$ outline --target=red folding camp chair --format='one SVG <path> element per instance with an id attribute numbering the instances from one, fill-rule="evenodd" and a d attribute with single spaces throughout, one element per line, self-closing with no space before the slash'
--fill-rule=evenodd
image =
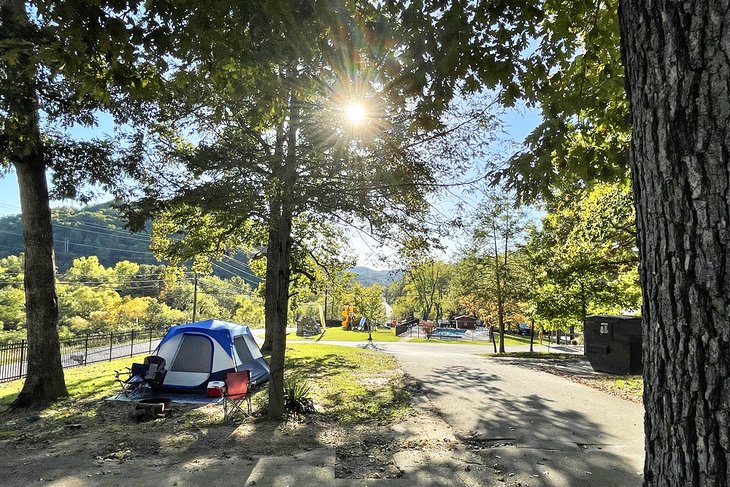
<path id="1" fill-rule="evenodd" d="M 250 370 L 231 372 L 225 374 L 224 379 L 225 386 L 222 392 L 224 411 L 224 422 L 238 413 L 244 414 L 242 407 L 244 402 L 247 404 L 247 415 L 251 414 L 250 383 Z"/>

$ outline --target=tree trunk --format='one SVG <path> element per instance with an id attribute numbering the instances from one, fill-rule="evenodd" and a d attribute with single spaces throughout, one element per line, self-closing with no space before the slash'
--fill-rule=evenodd
<path id="1" fill-rule="evenodd" d="M 637 218 L 643 299 L 645 439 L 644 484 L 660 486 L 717 486 L 730 484 L 730 263 L 728 256 L 730 211 L 730 95 L 730 59 L 727 54 L 730 35 L 730 15 L 726 1 L 707 0 L 686 2 L 623 0 L 620 8 L 621 42 L 633 127 L 630 159 Z"/>
<path id="2" fill-rule="evenodd" d="M 275 332 L 272 326 L 265 317 L 264 329 L 265 327 L 264 341 L 261 347 L 261 351 L 269 354 L 272 350 L 272 346 L 273 336 Z M 267 296 L 266 290 L 265 295 Z"/>
<path id="3" fill-rule="evenodd" d="M 19 185 L 23 227 L 25 259 L 24 265 L 25 277 L 24 281 L 26 314 L 28 335 L 28 365 L 26 379 L 22 390 L 12 405 L 13 408 L 41 405 L 67 394 L 61 361 L 59 337 L 57 328 L 58 314 L 58 304 L 55 287 L 52 226 L 44 164 L 27 162 L 15 165 Z"/>
<path id="4" fill-rule="evenodd" d="M 500 265 L 497 241 L 497 233 L 496 224 L 493 223 L 494 260 L 495 262 L 495 275 L 498 311 L 498 323 L 500 334 L 499 353 L 505 353 L 504 340 L 504 335 L 505 331 L 504 326 L 504 308 L 503 304 L 504 298 L 503 288 L 500 273 Z"/>
<path id="5" fill-rule="evenodd" d="M 283 387 L 286 340 L 286 330 L 288 315 L 291 252 L 292 242 L 291 238 L 292 218 L 290 214 L 284 214 L 281 204 L 272 204 L 272 215 L 269 228 L 265 292 L 265 317 L 267 334 L 270 338 L 271 346 L 269 393 L 268 418 L 275 419 L 281 418 L 284 412 L 284 391 Z"/>
<path id="6" fill-rule="evenodd" d="M 11 151 L 10 158 L 17 173 L 22 214 L 24 249 L 24 272 L 25 302 L 28 338 L 28 363 L 26 379 L 23 388 L 11 407 L 16 408 L 42 405 L 67 394 L 61 361 L 59 337 L 57 328 L 58 314 L 58 304 L 55 289 L 55 269 L 53 253 L 53 239 L 47 182 L 45 156 L 40 133 L 38 101 L 36 91 L 36 69 L 33 61 L 27 53 L 20 53 L 15 69 L 7 73 L 12 77 L 11 84 L 16 88 L 8 99 L 8 118 L 14 123 L 7 123 L 5 129 Z M 23 1 L 11 1 L 2 3 L 4 21 L 8 21 L 7 32 L 29 32 L 27 28 L 28 20 Z"/>
<path id="7" fill-rule="evenodd" d="M 290 278 L 290 269 L 292 245 L 292 228 L 293 210 L 291 200 L 291 193 L 296 186 L 297 143 L 299 124 L 299 108 L 296 96 L 292 91 L 290 95 L 288 126 L 286 131 L 287 141 L 287 153 L 280 167 L 280 179 L 275 181 L 272 189 L 276 195 L 271 200 L 267 256 L 265 309 L 267 332 L 271 329 L 271 350 L 268 415 L 269 419 L 280 419 L 284 414 L 284 374 Z"/>
<path id="8" fill-rule="evenodd" d="M 531 318 L 530 335 L 530 352 L 533 352 L 534 338 L 534 318 Z"/>

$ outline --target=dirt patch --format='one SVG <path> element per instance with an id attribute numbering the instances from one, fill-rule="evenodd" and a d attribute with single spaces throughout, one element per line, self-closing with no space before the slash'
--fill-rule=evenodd
<path id="1" fill-rule="evenodd" d="M 242 460 L 244 465 L 253 463 L 254 457 L 272 454 L 288 454 L 320 446 L 322 427 L 315 421 L 308 423 L 274 423 L 253 417 L 240 424 L 222 423 L 222 410 L 220 406 L 199 406 L 173 405 L 172 417 L 139 423 L 131 416 L 134 404 L 109 402 L 98 405 L 93 416 L 54 420 L 6 413 L 0 416 L 0 470 L 9 474 L 9 482 L 3 485 L 25 485 L 32 480 L 54 481 L 61 485 L 74 485 L 110 475 L 108 482 L 119 485 L 119 479 L 112 481 L 112 477 L 127 474 L 131 471 L 146 471 L 163 480 L 172 479 L 203 470 L 210 462 Z"/>
<path id="2" fill-rule="evenodd" d="M 404 474 L 393 459 L 395 454 L 406 451 L 418 455 L 420 451 L 444 452 L 454 448 L 449 426 L 429 411 L 422 411 L 396 424 L 340 424 L 316 414 L 299 421 L 273 422 L 260 418 L 249 418 L 241 423 L 222 423 L 222 408 L 216 405 L 198 406 L 173 404 L 171 416 L 140 423 L 133 418 L 134 405 L 129 403 L 103 402 L 79 415 L 61 420 L 10 413 L 0 415 L 0 470 L 8 473 L 3 485 L 24 486 L 33 481 L 62 486 L 131 484 L 139 476 L 141 484 L 194 485 L 209 483 L 205 478 L 216 472 L 216 479 L 228 472 L 241 486 L 258 460 L 266 456 L 294 456 L 303 452 L 325 448 L 335 449 L 335 478 L 379 479 L 398 478 Z M 441 441 L 444 436 L 451 438 L 448 442 Z"/>
<path id="3" fill-rule="evenodd" d="M 372 390 L 376 390 L 385 386 L 390 382 L 392 376 L 396 374 L 392 373 L 387 377 L 376 377 L 374 378 L 370 377 L 366 378 L 362 378 L 358 381 L 365 387 Z"/>
<path id="4" fill-rule="evenodd" d="M 383 478 L 400 478 L 403 473 L 394 463 L 393 454 L 400 449 L 398 443 L 389 438 L 375 437 L 358 442 L 345 444 L 336 448 L 335 478 L 355 478 L 359 479 L 368 478 L 378 479 Z"/>

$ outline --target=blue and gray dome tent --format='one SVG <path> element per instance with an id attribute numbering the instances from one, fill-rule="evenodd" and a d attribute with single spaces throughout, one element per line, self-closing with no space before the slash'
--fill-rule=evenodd
<path id="1" fill-rule="evenodd" d="M 207 320 L 194 323 L 179 325 L 170 329 L 158 346 L 155 353 L 166 360 L 167 371 L 162 384 L 163 390 L 172 391 L 176 390 L 190 392 L 197 391 L 204 392 L 209 381 L 222 381 L 226 372 L 249 370 L 252 383 L 262 383 L 269 379 L 269 367 L 253 337 L 249 327 L 217 320 Z"/>

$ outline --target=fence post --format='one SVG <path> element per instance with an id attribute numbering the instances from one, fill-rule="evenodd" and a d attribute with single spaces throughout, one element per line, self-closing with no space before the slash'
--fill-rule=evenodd
<path id="1" fill-rule="evenodd" d="M 110 337 L 109 356 L 109 361 L 113 360 L 112 359 L 113 341 L 113 332 L 110 332 Z"/>
<path id="2" fill-rule="evenodd" d="M 84 364 L 87 364 L 88 362 L 88 345 L 89 335 L 87 332 L 85 335 L 85 341 L 84 360 Z"/>
<path id="3" fill-rule="evenodd" d="M 131 358 L 134 354 L 134 346 L 135 330 L 132 330 L 131 335 L 130 355 Z"/>
<path id="4" fill-rule="evenodd" d="M 150 353 L 151 355 L 152 334 L 153 336 L 152 328 L 150 328 L 149 331 L 149 337 L 148 352 L 148 356 Z"/>
<path id="5" fill-rule="evenodd" d="M 24 376 L 23 373 L 23 364 L 25 356 L 26 341 L 25 340 L 21 340 L 21 350 L 20 365 L 19 378 L 21 378 Z"/>

